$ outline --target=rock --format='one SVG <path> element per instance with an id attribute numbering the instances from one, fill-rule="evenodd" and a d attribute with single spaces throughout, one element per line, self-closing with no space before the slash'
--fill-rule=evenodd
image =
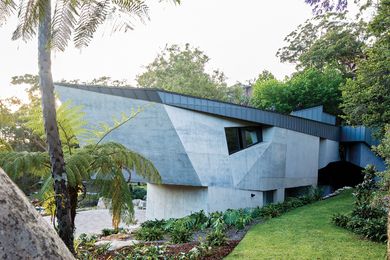
<path id="1" fill-rule="evenodd" d="M 138 207 L 141 200 L 139 199 L 136 199 L 132 200 L 134 207 Z"/>
<path id="2" fill-rule="evenodd" d="M 40 215 L 23 193 L 11 180 L 0 167 L 0 259 L 67 259 L 75 259 L 58 235 Z"/>
<path id="3" fill-rule="evenodd" d="M 131 246 L 139 243 L 139 241 L 137 240 L 120 240 L 108 241 L 102 240 L 104 241 L 99 241 L 94 244 L 97 246 L 102 246 L 108 244 L 110 244 L 109 251 L 117 250 L 124 247 L 129 246 Z"/>
<path id="4" fill-rule="evenodd" d="M 146 201 L 142 200 L 141 200 L 138 206 L 140 209 L 146 209 Z"/>
<path id="5" fill-rule="evenodd" d="M 110 204 L 110 200 L 106 199 L 102 197 L 100 198 L 99 199 L 97 204 L 97 208 L 100 209 L 108 209 Z"/>

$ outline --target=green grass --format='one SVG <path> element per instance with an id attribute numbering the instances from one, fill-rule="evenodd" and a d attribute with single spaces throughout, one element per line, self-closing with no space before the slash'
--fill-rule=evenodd
<path id="1" fill-rule="evenodd" d="M 330 220 L 332 215 L 337 212 L 342 213 L 351 212 L 353 200 L 351 192 L 347 192 L 330 199 L 318 202 L 296 209 L 281 216 L 257 225 L 252 228 L 234 250 L 226 259 L 371 259 L 385 259 L 386 245 L 365 240 L 354 234 L 346 230 L 333 225 Z"/>

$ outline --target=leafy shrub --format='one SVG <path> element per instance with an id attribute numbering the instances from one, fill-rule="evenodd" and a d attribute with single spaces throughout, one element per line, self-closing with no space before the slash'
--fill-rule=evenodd
<path id="1" fill-rule="evenodd" d="M 188 229 L 182 224 L 178 224 L 174 226 L 170 233 L 171 242 L 175 244 L 181 243 L 185 243 L 190 241 L 192 237 L 192 231 Z"/>
<path id="2" fill-rule="evenodd" d="M 207 243 L 202 242 L 197 246 L 193 247 L 190 251 L 186 253 L 182 252 L 179 254 L 178 259 L 192 260 L 196 260 L 201 259 L 209 254 L 212 249 Z"/>
<path id="3" fill-rule="evenodd" d="M 84 198 L 81 199 L 78 203 L 78 208 L 82 208 L 91 207 L 97 206 L 99 199 L 100 195 L 98 193 L 94 194 L 87 193 Z"/>
<path id="4" fill-rule="evenodd" d="M 136 239 L 146 241 L 155 241 L 162 240 L 164 237 L 164 232 L 161 228 L 151 227 L 141 227 L 135 234 Z"/>
<path id="5" fill-rule="evenodd" d="M 115 229 L 106 228 L 102 230 L 101 233 L 102 236 L 108 236 L 113 234 L 124 233 L 127 231 L 123 228 Z"/>
<path id="6" fill-rule="evenodd" d="M 354 207 L 352 213 L 348 215 L 334 215 L 332 218 L 332 222 L 336 225 L 347 229 L 366 238 L 376 241 L 383 242 L 387 240 L 387 213 L 383 205 L 378 203 L 373 203 L 375 191 L 378 191 L 378 184 L 375 179 L 376 177 L 374 167 L 367 167 L 364 171 L 365 175 L 362 183 L 356 186 L 355 193 L 353 193 L 355 198 Z"/>
<path id="7" fill-rule="evenodd" d="M 139 244 L 135 246 L 134 246 L 133 250 L 132 250 L 130 255 L 126 256 L 126 259 L 142 260 L 147 259 L 166 259 L 166 246 L 160 245 L 161 246 L 153 245 L 149 246 L 145 245 Z"/>
<path id="8" fill-rule="evenodd" d="M 217 229 L 213 229 L 206 237 L 207 245 L 212 246 L 210 247 L 216 246 L 220 246 L 225 244 L 227 239 L 225 234 L 223 230 Z"/>
<path id="9" fill-rule="evenodd" d="M 143 228 L 159 228 L 161 229 L 166 225 L 167 221 L 165 220 L 159 220 L 155 219 L 157 220 L 149 220 L 142 223 L 141 226 Z"/>
<path id="10" fill-rule="evenodd" d="M 145 198 L 147 194 L 147 193 L 146 189 L 145 189 L 141 187 L 135 186 L 133 187 L 132 188 L 132 198 L 135 199 L 141 199 L 141 200 L 145 199 Z"/>
<path id="11" fill-rule="evenodd" d="M 350 217 L 347 215 L 338 213 L 333 215 L 331 220 L 335 225 L 343 228 L 347 228 L 348 224 L 350 220 Z"/>

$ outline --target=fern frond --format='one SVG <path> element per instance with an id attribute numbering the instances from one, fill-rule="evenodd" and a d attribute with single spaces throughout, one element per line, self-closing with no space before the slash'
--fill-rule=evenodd
<path id="1" fill-rule="evenodd" d="M 21 0 L 18 10 L 18 24 L 13 34 L 12 39 L 15 40 L 21 38 L 24 40 L 29 40 L 36 35 L 36 29 L 37 29 L 40 17 L 40 14 L 43 14 L 46 8 L 47 0 Z"/>
<path id="2" fill-rule="evenodd" d="M 85 0 L 81 6 L 80 14 L 79 19 L 77 25 L 75 29 L 75 34 L 74 39 L 75 47 L 79 48 L 88 46 L 91 40 L 99 25 L 101 25 L 106 19 L 107 15 L 112 7 L 110 0 Z"/>
<path id="3" fill-rule="evenodd" d="M 0 1 L 0 27 L 4 21 L 15 11 L 17 7 L 16 3 L 12 0 L 4 0 Z"/>
<path id="4" fill-rule="evenodd" d="M 57 0 L 56 3 L 52 23 L 52 32 L 51 47 L 52 47 L 61 51 L 64 51 L 71 37 L 71 35 L 76 23 L 76 17 L 78 16 L 77 9 L 80 1 L 74 0 Z"/>
<path id="5" fill-rule="evenodd" d="M 6 153 L 0 153 L 0 165 L 11 177 L 11 178 L 15 179 L 23 175 L 24 173 L 29 172 L 35 175 L 40 176 L 47 176 L 50 172 L 50 163 L 48 154 L 45 152 L 10 152 Z"/>
<path id="6" fill-rule="evenodd" d="M 90 180 L 91 170 L 92 156 L 88 153 L 84 152 L 77 152 L 71 155 L 66 155 L 65 159 L 66 163 L 66 170 L 68 177 L 69 184 L 74 187 L 82 185 L 82 181 L 85 180 Z M 83 151 L 83 149 L 79 149 L 81 150 Z"/>

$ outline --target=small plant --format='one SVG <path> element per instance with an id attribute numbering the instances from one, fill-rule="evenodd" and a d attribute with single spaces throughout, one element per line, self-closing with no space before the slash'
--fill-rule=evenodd
<path id="1" fill-rule="evenodd" d="M 102 230 L 101 233 L 101 235 L 104 236 L 102 237 L 111 235 L 113 234 L 124 233 L 127 231 L 123 228 L 121 228 L 115 229 L 106 228 Z"/>
<path id="2" fill-rule="evenodd" d="M 157 220 L 149 220 L 142 223 L 141 226 L 143 228 L 161 228 L 161 229 L 166 225 L 167 221 L 165 220 L 159 220 L 155 219 Z"/>
<path id="3" fill-rule="evenodd" d="M 190 241 L 192 237 L 192 231 L 188 229 L 183 224 L 179 223 L 178 224 L 174 226 L 175 227 L 170 231 L 171 242 L 175 244 L 181 243 L 185 243 Z"/>
<path id="4" fill-rule="evenodd" d="M 225 245 L 227 238 L 223 230 L 215 229 L 209 233 L 206 237 L 207 245 L 212 246 L 210 247 L 217 246 Z"/>
<path id="5" fill-rule="evenodd" d="M 161 228 L 151 227 L 141 227 L 135 234 L 136 239 L 146 241 L 155 241 L 162 240 L 164 237 L 164 232 Z"/>
<path id="6" fill-rule="evenodd" d="M 153 246 L 142 245 L 144 244 L 135 245 L 131 253 L 125 258 L 128 259 L 141 260 L 148 259 L 152 260 L 156 259 L 166 259 L 166 246 L 160 245 L 162 246 L 151 245 Z"/>
<path id="7" fill-rule="evenodd" d="M 344 214 L 343 214 L 338 213 L 333 215 L 331 220 L 335 225 L 343 228 L 347 228 L 348 224 L 350 220 L 350 217 Z"/>

